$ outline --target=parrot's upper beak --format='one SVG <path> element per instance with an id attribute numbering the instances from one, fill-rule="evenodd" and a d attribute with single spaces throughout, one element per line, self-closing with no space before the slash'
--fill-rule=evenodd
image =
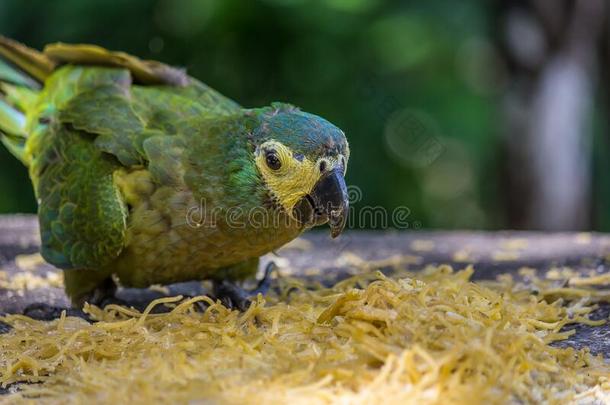
<path id="1" fill-rule="evenodd" d="M 342 172 L 338 167 L 322 176 L 315 185 L 311 193 L 302 198 L 295 206 L 293 210 L 293 215 L 302 223 L 309 226 L 319 225 L 328 222 L 331 229 L 331 237 L 335 238 L 342 232 L 346 224 L 349 210 L 349 202 L 347 189 Z"/>

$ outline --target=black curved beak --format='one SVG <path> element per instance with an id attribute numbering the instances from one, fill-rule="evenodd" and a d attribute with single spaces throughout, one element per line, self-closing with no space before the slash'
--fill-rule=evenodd
<path id="1" fill-rule="evenodd" d="M 293 210 L 294 217 L 302 223 L 309 226 L 319 225 L 328 222 L 331 230 L 331 237 L 334 238 L 341 234 L 346 224 L 349 211 L 349 202 L 347 189 L 342 172 L 338 167 L 326 174 L 318 180 L 311 193 L 302 198 L 295 206 Z"/>

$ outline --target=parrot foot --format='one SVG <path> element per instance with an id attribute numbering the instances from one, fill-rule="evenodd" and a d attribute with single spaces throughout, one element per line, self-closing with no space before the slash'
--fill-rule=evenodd
<path id="1" fill-rule="evenodd" d="M 54 319 L 60 318 L 63 311 L 66 311 L 66 316 L 72 316 L 82 318 L 88 321 L 90 320 L 86 313 L 80 309 L 59 307 L 54 306 L 44 303 L 34 303 L 27 306 L 22 312 L 22 314 L 36 320 L 46 321 L 50 321 Z"/>
<path id="2" fill-rule="evenodd" d="M 66 316 L 78 317 L 90 322 L 95 322 L 92 318 L 80 308 L 73 307 L 69 308 L 49 305 L 45 303 L 34 303 L 29 305 L 23 310 L 22 314 L 36 320 L 49 321 L 60 318 L 63 311 L 66 311 Z M 108 305 L 113 304 L 128 307 L 132 306 L 126 301 L 113 297 L 106 297 L 102 299 L 91 303 L 102 309 Z"/>
<path id="3" fill-rule="evenodd" d="M 73 301 L 73 306 L 69 308 L 55 306 L 44 303 L 33 303 L 29 305 L 24 309 L 23 314 L 33 319 L 47 321 L 59 318 L 64 310 L 67 316 L 72 316 L 81 318 L 89 322 L 94 321 L 82 309 L 84 303 L 87 302 L 103 309 L 106 305 L 113 304 L 128 306 L 126 302 L 115 297 L 116 285 L 110 278 L 102 283 L 97 288 Z"/>
<path id="4" fill-rule="evenodd" d="M 251 299 L 260 293 L 264 295 L 267 293 L 271 285 L 271 273 L 276 267 L 275 262 L 270 262 L 265 269 L 263 278 L 259 282 L 256 288 L 252 290 L 245 290 L 234 283 L 226 280 L 218 281 L 214 281 L 213 286 L 213 294 L 215 298 L 220 300 L 227 308 L 236 309 L 243 311 L 247 310 L 251 303 Z"/>

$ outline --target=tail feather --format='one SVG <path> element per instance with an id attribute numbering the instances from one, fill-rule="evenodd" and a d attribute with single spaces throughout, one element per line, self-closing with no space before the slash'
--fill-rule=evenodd
<path id="1" fill-rule="evenodd" d="M 0 131 L 8 135 L 24 137 L 26 136 L 25 129 L 25 115 L 21 112 L 3 101 L 0 101 Z"/>
<path id="2" fill-rule="evenodd" d="M 12 154 L 26 164 L 24 154 L 25 144 L 27 139 L 26 122 L 27 111 L 33 104 L 37 93 L 41 88 L 41 84 L 52 71 L 56 64 L 47 57 L 38 51 L 26 47 L 14 41 L 0 36 L 0 140 Z"/>
<path id="3" fill-rule="evenodd" d="M 5 100 L 5 102 L 22 112 L 30 111 L 34 106 L 38 98 L 39 90 L 34 90 L 26 87 L 14 85 L 4 82 L 3 83 L 0 77 L 0 97 Z"/>
<path id="4" fill-rule="evenodd" d="M 37 81 L 41 83 L 52 73 L 56 66 L 55 62 L 43 53 L 28 47 L 18 42 L 5 37 L 0 36 L 0 56 L 17 67 L 26 74 Z"/>
<path id="5" fill-rule="evenodd" d="M 0 96 L 0 140 L 7 148 L 11 153 L 25 164 L 24 149 L 27 136 L 25 128 L 26 117 L 24 113 L 14 108 L 3 99 Z"/>
<path id="6" fill-rule="evenodd" d="M 0 138 L 0 142 L 2 142 L 9 152 L 17 158 L 27 167 L 29 167 L 29 163 L 25 157 L 25 146 L 26 138 L 20 137 L 14 137 L 9 135 L 3 134 Z"/>
<path id="7" fill-rule="evenodd" d="M 0 60 L 0 82 L 12 83 L 16 85 L 22 86 L 34 89 L 37 89 L 41 87 L 39 83 L 35 80 L 19 71 L 14 67 L 10 65 L 1 59 Z"/>

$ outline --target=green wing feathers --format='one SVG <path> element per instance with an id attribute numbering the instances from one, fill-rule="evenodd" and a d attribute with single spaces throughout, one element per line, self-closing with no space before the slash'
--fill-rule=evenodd
<path id="1" fill-rule="evenodd" d="M 112 262 L 124 248 L 127 217 L 127 209 L 114 180 L 114 173 L 126 165 L 141 163 L 131 135 L 136 134 L 136 130 L 129 131 L 130 126 L 140 128 L 139 119 L 132 110 L 129 98 L 131 80 L 128 70 L 101 67 L 64 66 L 48 79 L 34 109 L 39 119 L 29 122 L 29 136 L 26 147 L 26 156 L 30 164 L 30 173 L 39 201 L 39 216 L 43 257 L 49 262 L 62 269 L 98 269 Z M 116 148 L 102 148 L 98 143 L 106 139 L 106 145 L 111 144 Z M 108 142 L 106 138 L 117 139 L 115 143 Z"/>
<path id="2" fill-rule="evenodd" d="M 114 183 L 113 174 L 121 166 L 112 156 L 101 153 L 90 140 L 87 134 L 63 127 L 54 134 L 54 142 L 44 144 L 33 163 L 32 169 L 38 174 L 39 217 L 42 247 L 41 253 L 46 260 L 58 267 L 66 269 L 100 268 L 114 260 L 121 251 L 124 245 L 127 211 L 123 200 Z"/>
<path id="3" fill-rule="evenodd" d="M 127 76 L 131 75 L 140 84 L 155 85 L 187 86 L 191 81 L 184 71 L 155 61 L 145 61 L 121 52 L 113 52 L 94 45 L 71 45 L 60 43 L 47 45 L 42 53 L 10 39 L 0 36 L 0 138 L 10 152 L 27 165 L 29 164 L 24 146 L 29 132 L 26 123 L 28 115 L 36 112 L 26 107 L 33 107 L 32 98 L 38 94 L 37 90 L 63 65 L 103 66 L 121 68 Z M 61 92 L 65 90 L 60 88 L 55 90 Z"/>

